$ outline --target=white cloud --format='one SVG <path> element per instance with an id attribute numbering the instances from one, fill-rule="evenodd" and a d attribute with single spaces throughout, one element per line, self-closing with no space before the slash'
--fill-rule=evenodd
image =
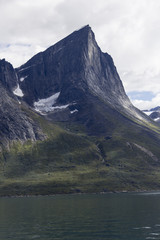
<path id="1" fill-rule="evenodd" d="M 32 56 L 41 51 L 42 51 L 46 49 L 38 45 L 34 45 L 20 44 L 12 44 L 10 45 L 2 45 L 0 48 L 0 54 L 1 58 L 5 58 L 5 59 L 13 64 L 14 62 L 14 66 L 17 67 L 21 65 L 23 63 L 29 60 L 31 56 Z"/>
<path id="2" fill-rule="evenodd" d="M 142 110 L 148 110 L 155 107 L 160 106 L 160 93 L 159 93 L 150 101 L 138 100 L 134 100 L 132 101 L 134 105 L 138 108 Z"/>
<path id="3" fill-rule="evenodd" d="M 160 83 L 159 85 L 160 77 L 160 72 L 152 69 L 145 69 L 147 70 L 141 73 L 131 71 L 127 72 L 121 72 L 121 77 L 123 80 L 123 82 L 126 92 L 129 92 L 128 93 L 133 91 L 138 92 L 151 92 L 152 94 L 156 96 L 150 100 L 150 96 L 148 93 L 148 101 L 141 99 L 136 99 L 132 100 L 131 98 L 132 103 L 138 108 L 142 110 L 146 109 L 150 109 L 160 105 Z"/>
<path id="4" fill-rule="evenodd" d="M 159 82 L 160 78 L 160 71 L 156 71 L 152 69 L 146 69 L 146 70 L 142 72 L 126 71 L 120 71 L 120 74 L 121 78 L 123 81 L 124 86 L 127 92 L 134 91 L 150 91 L 156 94 L 159 92 L 160 92 L 160 86 Z"/>

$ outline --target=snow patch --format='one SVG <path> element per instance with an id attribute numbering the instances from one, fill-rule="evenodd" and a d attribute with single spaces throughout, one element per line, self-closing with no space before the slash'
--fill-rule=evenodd
<path id="1" fill-rule="evenodd" d="M 54 107 L 52 107 L 56 102 L 56 101 L 58 98 L 60 94 L 60 92 L 58 92 L 53 95 L 49 97 L 44 99 L 40 99 L 40 100 L 34 103 L 35 110 L 41 112 L 47 112 L 52 111 Z"/>
<path id="2" fill-rule="evenodd" d="M 78 112 L 78 110 L 76 109 L 72 111 L 69 112 L 72 114 L 76 112 Z"/>
<path id="3" fill-rule="evenodd" d="M 60 94 L 60 92 L 58 92 L 48 98 L 38 100 L 37 102 L 34 102 L 34 107 L 36 111 L 43 115 L 45 115 L 47 113 L 51 112 L 65 109 L 69 106 L 71 105 L 75 105 L 76 104 L 75 102 L 64 105 L 54 106 L 55 105 L 58 98 Z M 78 111 L 76 108 L 75 110 L 69 112 L 72 114 Z"/>
<path id="4" fill-rule="evenodd" d="M 149 116 L 152 112 L 153 114 L 153 111 L 143 111 L 145 114 Z"/>
<path id="5" fill-rule="evenodd" d="M 44 99 L 40 99 L 40 100 L 34 103 L 35 110 L 38 112 L 42 113 L 46 113 L 51 111 L 64 109 L 68 107 L 70 104 L 63 105 L 59 106 L 53 106 L 56 102 L 60 94 L 60 92 L 58 92 L 48 98 Z"/>
<path id="6" fill-rule="evenodd" d="M 44 113 L 46 113 L 57 110 L 61 110 L 66 108 L 71 104 L 66 104 L 68 105 L 54 106 L 56 107 L 48 106 L 41 106 L 35 107 L 35 109 L 36 111 L 44 115 L 46 114 Z M 33 105 L 35 106 L 35 104 Z"/>
<path id="7" fill-rule="evenodd" d="M 19 84 L 18 83 L 17 87 L 13 92 L 16 96 L 23 97 L 24 95 L 21 89 L 20 88 Z"/>
<path id="8" fill-rule="evenodd" d="M 156 121 L 160 120 L 160 117 L 156 118 L 153 120 Z"/>
<path id="9" fill-rule="evenodd" d="M 20 78 L 20 82 L 22 82 L 29 76 L 25 76 Z"/>
<path id="10" fill-rule="evenodd" d="M 67 108 L 70 104 L 65 104 L 67 105 L 64 105 L 52 107 L 52 111 L 57 110 L 63 109 Z"/>

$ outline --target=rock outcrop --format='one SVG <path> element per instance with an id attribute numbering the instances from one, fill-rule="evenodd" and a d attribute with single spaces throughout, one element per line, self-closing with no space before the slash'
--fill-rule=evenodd
<path id="1" fill-rule="evenodd" d="M 3 146 L 8 146 L 9 143 L 13 141 L 25 141 L 29 139 L 33 141 L 35 141 L 38 139 L 44 139 L 42 131 L 40 129 L 36 123 L 22 110 L 22 106 L 20 101 L 18 98 L 16 90 L 18 85 L 18 79 L 16 75 L 15 71 L 10 63 L 6 62 L 5 60 L 1 60 L 0 63 L 0 118 L 0 145 Z"/>

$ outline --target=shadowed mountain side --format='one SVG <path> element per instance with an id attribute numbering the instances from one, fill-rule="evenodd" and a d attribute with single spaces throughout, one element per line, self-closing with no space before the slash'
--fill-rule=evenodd
<path id="1" fill-rule="evenodd" d="M 24 142 L 28 140 L 29 139 L 33 141 L 35 141 L 39 139 L 44 140 L 44 135 L 38 125 L 21 109 L 21 105 L 22 106 L 17 97 L 13 92 L 16 88 L 18 83 L 15 72 L 11 64 L 5 61 L 6 60 L 1 60 L 0 63 L 0 146 L 3 147 L 9 147 L 9 143 L 12 143 L 12 141 L 20 141 Z"/>

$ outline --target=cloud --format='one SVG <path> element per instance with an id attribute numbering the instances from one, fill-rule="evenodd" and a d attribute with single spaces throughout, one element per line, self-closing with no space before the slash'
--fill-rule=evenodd
<path id="1" fill-rule="evenodd" d="M 61 28 L 61 24 L 59 20 L 60 17 L 54 8 L 63 0 L 37 0 L 29 0 L 25 1 L 17 0 L 8 0 L 6 1 L 0 1 L 1 14 L 0 17 L 0 33 L 1 37 L 0 42 L 0 58 L 5 58 L 10 61 L 16 67 L 22 64 L 36 53 L 40 49 L 44 49 L 52 45 L 61 38 L 63 31 L 57 31 Z M 3 47 L 8 44 L 10 48 Z M 28 43 L 28 49 L 27 47 Z"/>
<path id="2" fill-rule="evenodd" d="M 37 1 L 37 0 L 32 1 L 32 0 L 23 1 L 19 0 L 14 0 L 10 1 L 6 1 L 3 5 L 0 1 L 1 13 L 0 20 L 1 38 L 1 42 L 9 42 L 12 44 L 19 42 L 28 43 L 46 44 L 47 37 L 49 39 L 52 31 L 54 37 L 54 27 L 56 34 L 59 26 L 59 17 L 55 10 L 56 5 L 60 3 L 62 0 L 57 1 L 45 0 L 46 1 L 41 0 Z"/>
<path id="3" fill-rule="evenodd" d="M 160 83 L 159 85 L 160 77 L 160 72 L 152 69 L 146 69 L 144 72 L 140 73 L 131 71 L 121 72 L 121 78 L 123 79 L 123 83 L 126 91 L 132 103 L 138 108 L 142 110 L 145 109 L 150 109 L 152 108 L 160 105 Z"/>
<path id="4" fill-rule="evenodd" d="M 151 91 L 152 93 L 157 94 L 159 91 L 160 93 L 160 86 L 159 82 L 160 78 L 160 71 L 156 71 L 153 69 L 149 69 L 145 68 L 147 69 L 143 72 L 125 71 L 120 71 L 120 75 L 124 85 L 125 89 L 127 92 L 136 91 L 143 91 L 147 92 Z"/>
<path id="5" fill-rule="evenodd" d="M 160 106 L 160 93 L 158 93 L 151 101 L 141 100 L 135 100 L 131 101 L 133 102 L 133 105 L 142 110 L 148 110 L 155 107 Z"/>
<path id="6" fill-rule="evenodd" d="M 0 48 L 1 56 L 4 56 L 0 58 L 5 58 L 7 61 L 12 63 L 14 58 L 15 67 L 17 67 L 21 65 L 25 62 L 29 60 L 31 56 L 36 54 L 37 53 L 45 50 L 46 49 L 38 45 L 20 44 L 8 44 L 6 45 L 0 45 Z"/>

